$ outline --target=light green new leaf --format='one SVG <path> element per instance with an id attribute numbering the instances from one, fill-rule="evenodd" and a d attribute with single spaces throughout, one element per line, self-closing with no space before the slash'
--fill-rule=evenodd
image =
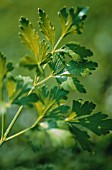
<path id="1" fill-rule="evenodd" d="M 13 77 L 9 77 L 11 78 L 6 79 L 5 83 L 7 90 L 9 99 L 11 99 L 16 90 L 16 81 Z"/>
<path id="2" fill-rule="evenodd" d="M 43 10 L 39 8 L 38 11 L 39 16 L 40 20 L 39 24 L 41 31 L 46 37 L 46 39 L 50 42 L 51 42 L 52 45 L 54 45 L 55 37 L 55 31 L 54 27 L 51 23 L 48 17 L 48 15 L 46 15 L 46 14 Z"/>
<path id="3" fill-rule="evenodd" d="M 4 57 L 4 56 L 1 52 L 0 54 L 0 89 L 2 87 L 2 83 L 3 79 L 6 75 L 7 73 L 13 70 L 13 68 L 12 63 L 7 63 L 6 61 L 6 57 Z"/>
<path id="4" fill-rule="evenodd" d="M 69 34 L 78 34 L 82 33 L 84 23 L 85 17 L 86 19 L 86 15 L 88 11 L 88 7 L 80 8 L 79 6 L 75 12 L 74 9 L 74 8 L 67 9 L 65 6 L 63 9 L 61 9 L 59 13 L 58 12 L 61 23 L 62 27 L 62 35 L 63 37 L 68 35 Z"/>
<path id="5" fill-rule="evenodd" d="M 35 58 L 34 58 L 31 56 L 26 56 L 22 58 L 20 62 L 20 66 L 25 67 L 29 69 L 32 69 L 36 67 L 37 65 Z"/>
<path id="6" fill-rule="evenodd" d="M 41 40 L 43 41 L 39 42 L 38 47 L 38 54 L 37 58 L 33 58 L 32 56 L 26 56 L 22 58 L 20 62 L 20 66 L 25 67 L 29 69 L 35 69 L 37 74 L 37 75 L 41 76 L 39 75 L 44 75 L 44 70 L 43 65 L 47 63 L 48 63 L 49 57 L 49 47 L 47 43 L 46 44 L 45 40 Z"/>
<path id="7" fill-rule="evenodd" d="M 21 36 L 23 42 L 33 53 L 36 59 L 38 60 L 37 58 L 39 50 L 39 45 L 40 39 L 38 34 L 34 28 L 33 27 L 31 23 L 30 21 L 29 23 L 29 20 L 23 17 L 21 17 L 19 21 L 20 23 L 20 27 L 22 32 L 18 34 Z"/>
<path id="8" fill-rule="evenodd" d="M 45 40 L 42 40 L 39 45 L 39 62 L 40 64 L 46 62 L 44 61 L 48 58 L 49 48 L 49 47 Z"/>

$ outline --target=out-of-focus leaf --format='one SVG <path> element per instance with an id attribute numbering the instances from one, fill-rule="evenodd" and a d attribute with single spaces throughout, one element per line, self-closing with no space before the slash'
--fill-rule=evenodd
<path id="1" fill-rule="evenodd" d="M 81 84 L 80 83 L 80 82 L 77 78 L 71 77 L 60 76 L 56 76 L 57 82 L 62 85 L 60 86 L 66 90 L 70 90 L 71 89 L 75 91 L 77 90 L 78 91 L 81 93 L 86 93 L 86 91 L 83 85 Z"/>
<path id="2" fill-rule="evenodd" d="M 66 67 L 60 71 L 57 75 L 64 76 L 85 76 L 89 74 L 92 74 L 91 71 L 96 69 L 97 65 L 97 63 L 90 61 L 84 60 L 81 62 L 77 62 L 72 60 L 66 65 L 68 66 L 64 66 Z"/>
<path id="3" fill-rule="evenodd" d="M 53 147 L 61 147 L 66 148 L 70 147 L 75 143 L 72 135 L 70 132 L 70 131 L 62 129 L 56 128 L 51 128 L 53 129 L 48 129 L 47 132 L 49 134 Z"/>
<path id="4" fill-rule="evenodd" d="M 108 132 L 112 130 L 112 119 L 107 119 L 108 115 L 104 114 L 100 112 L 98 113 L 96 113 L 92 115 L 85 118 L 80 119 L 80 122 L 79 123 L 83 126 L 94 132 L 94 133 L 98 135 L 102 135 L 102 134 L 104 135 L 110 133 Z"/>
<path id="5" fill-rule="evenodd" d="M 0 116 L 3 114 L 5 114 L 7 110 L 7 106 L 5 102 L 1 101 L 0 102 Z"/>
<path id="6" fill-rule="evenodd" d="M 82 104 L 81 102 L 73 100 L 75 101 L 73 101 L 72 112 L 75 112 L 77 116 L 90 115 L 95 108 L 96 106 L 94 103 L 87 101 Z"/>
<path id="7" fill-rule="evenodd" d="M 59 13 L 58 12 L 61 23 L 62 29 L 62 36 L 67 36 L 67 35 L 72 33 L 73 34 L 78 34 L 82 33 L 83 29 L 84 21 L 86 17 L 86 15 L 88 11 L 88 7 L 80 8 L 79 6 L 75 12 L 74 9 L 74 8 L 67 9 L 65 6 L 63 9 L 61 9 Z"/>
<path id="8" fill-rule="evenodd" d="M 50 42 L 51 42 L 52 45 L 54 45 L 55 33 L 54 27 L 51 23 L 48 17 L 48 15 L 46 15 L 46 14 L 43 10 L 39 8 L 38 11 L 39 16 L 40 20 L 39 24 L 41 31 L 46 37 L 46 39 Z"/>
<path id="9" fill-rule="evenodd" d="M 93 54 L 91 50 L 84 48 L 86 47 L 82 47 L 78 44 L 74 43 L 71 43 L 67 44 L 62 48 L 66 50 L 64 51 L 68 51 L 68 54 L 70 49 L 73 53 L 78 54 L 78 57 L 79 55 L 81 59 L 88 58 L 86 57 L 91 57 Z M 71 53 L 70 54 L 71 56 Z"/>
<path id="10" fill-rule="evenodd" d="M 70 125 L 70 130 L 74 135 L 76 140 L 77 140 L 84 150 L 86 150 L 90 152 L 92 151 L 92 144 L 90 140 L 89 141 L 90 136 L 88 135 L 86 131 L 83 131 L 78 128 L 74 126 Z"/>
<path id="11" fill-rule="evenodd" d="M 4 56 L 0 51 L 0 89 L 2 87 L 2 83 L 3 79 L 7 74 L 9 72 L 13 70 L 13 68 L 12 63 L 7 63 L 6 61 L 6 57 L 4 57 Z"/>
<path id="12" fill-rule="evenodd" d="M 45 122 L 41 122 L 38 126 L 31 130 L 32 131 L 27 132 L 28 139 L 30 142 L 32 146 L 35 151 L 39 149 L 48 149 L 54 147 L 59 148 L 57 147 L 67 148 L 72 147 L 75 142 L 75 141 L 72 134 L 66 127 L 66 125 L 64 128 L 64 124 L 62 128 L 57 124 L 61 124 L 59 122 L 55 122 L 52 120 L 53 121 Z"/>
<path id="13" fill-rule="evenodd" d="M 9 99 L 12 97 L 16 90 L 16 80 L 12 77 L 11 77 L 7 79 L 5 84 L 7 89 Z"/>
<path id="14" fill-rule="evenodd" d="M 21 36 L 23 42 L 33 53 L 37 61 L 38 61 L 38 58 L 37 58 L 39 50 L 39 45 L 40 39 L 38 34 L 34 28 L 33 27 L 31 23 L 30 21 L 29 23 L 29 20 L 23 17 L 21 17 L 19 21 L 20 23 L 20 27 L 22 32 L 18 34 Z"/>
<path id="15" fill-rule="evenodd" d="M 37 65 L 36 60 L 31 56 L 26 56 L 22 58 L 20 62 L 20 66 L 26 67 L 30 69 L 32 69 L 36 67 Z"/>

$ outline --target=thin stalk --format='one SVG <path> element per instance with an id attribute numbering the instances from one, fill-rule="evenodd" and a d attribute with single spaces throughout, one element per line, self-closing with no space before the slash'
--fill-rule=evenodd
<path id="1" fill-rule="evenodd" d="M 50 75 L 44 79 L 36 84 L 34 85 L 37 86 L 42 84 L 52 77 L 54 76 Z"/>
<path id="2" fill-rule="evenodd" d="M 54 47 L 53 51 L 52 52 L 53 54 L 54 52 L 61 41 L 63 39 L 64 35 L 62 34 Z"/>
<path id="3" fill-rule="evenodd" d="M 41 115 L 34 123 L 33 125 L 15 134 L 11 136 L 6 138 L 5 141 L 7 141 L 16 137 L 30 130 L 35 127 L 42 117 Z"/>
<path id="4" fill-rule="evenodd" d="M 2 139 L 4 134 L 4 130 L 5 120 L 5 115 L 6 114 L 2 113 L 1 124 L 1 141 Z M 3 85 L 0 89 L 0 101 L 3 102 Z"/>
<path id="5" fill-rule="evenodd" d="M 23 106 L 21 106 L 18 110 L 16 114 L 12 120 L 6 131 L 4 135 L 4 141 L 5 139 L 12 128 L 14 124 L 21 112 L 23 108 Z"/>
<path id="6" fill-rule="evenodd" d="M 53 105 L 54 102 L 52 102 L 52 104 L 50 104 L 39 118 L 35 121 L 33 125 L 28 128 L 25 129 L 7 138 L 5 138 L 5 141 L 7 141 L 16 137 L 30 130 L 36 126 L 37 124 L 43 117 L 52 105 Z"/>
<path id="7" fill-rule="evenodd" d="M 4 135 L 4 131 L 5 119 L 5 114 L 2 114 L 2 126 L 1 135 L 1 139 L 2 139 Z"/>
<path id="8" fill-rule="evenodd" d="M 25 106 L 20 106 L 20 107 L 12 120 L 5 133 L 3 137 L 3 140 L 6 141 L 6 138 L 13 126 L 20 114 L 24 107 Z M 30 95 L 32 93 L 36 86 L 37 86 L 42 84 L 50 78 L 53 76 L 51 75 L 49 76 L 43 80 L 36 84 L 35 83 L 35 87 L 34 85 L 33 88 L 29 91 L 28 95 Z M 12 135 L 16 137 L 17 136 L 21 134 L 25 132 L 31 128 L 35 127 L 34 126 L 33 124 L 32 126 L 18 133 L 19 134 L 18 135 L 16 134 L 14 135 Z M 39 120 L 37 118 L 37 121 L 35 123 Z M 9 138 L 11 138 L 10 136 Z"/>

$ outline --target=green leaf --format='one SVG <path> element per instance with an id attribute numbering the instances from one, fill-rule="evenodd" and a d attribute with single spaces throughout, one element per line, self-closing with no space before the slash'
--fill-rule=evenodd
<path id="1" fill-rule="evenodd" d="M 66 127 L 66 125 L 64 128 L 64 124 L 62 128 L 61 128 L 59 124 L 61 123 L 57 122 L 54 122 L 54 120 L 46 122 L 40 122 L 40 124 L 36 127 L 35 128 L 28 132 L 27 133 L 28 140 L 29 140 L 34 150 L 36 151 L 40 149 L 42 150 L 42 149 L 59 148 L 57 147 L 61 148 L 60 147 L 64 148 L 68 148 L 74 145 L 75 141 L 72 134 Z"/>
<path id="2" fill-rule="evenodd" d="M 80 119 L 80 122 L 79 123 L 83 126 L 94 132 L 95 134 L 100 135 L 105 135 L 109 133 L 110 130 L 111 132 L 112 128 L 112 119 L 107 119 L 108 115 L 104 114 L 103 115 L 100 111 L 99 113 L 96 113 L 92 115 L 85 118 Z"/>
<path id="3" fill-rule="evenodd" d="M 84 150 L 86 150 L 90 152 L 92 151 L 92 144 L 90 140 L 89 141 L 90 136 L 88 135 L 86 131 L 83 131 L 76 127 L 71 124 L 70 125 L 70 130 L 74 135 L 76 140 L 77 140 Z"/>
<path id="4" fill-rule="evenodd" d="M 2 101 L 0 101 L 0 117 L 2 114 L 6 114 L 7 110 L 7 106 L 6 102 Z"/>
<path id="5" fill-rule="evenodd" d="M 85 8 L 78 7 L 76 11 L 74 11 L 74 8 L 67 9 L 65 6 L 63 9 L 61 9 L 59 13 L 58 12 L 61 23 L 62 29 L 62 36 L 66 36 L 72 33 L 73 34 L 78 34 L 82 33 L 84 22 L 84 21 L 86 17 L 86 15 L 88 11 L 88 7 L 83 7 Z"/>
<path id="6" fill-rule="evenodd" d="M 45 86 L 43 86 L 39 88 L 37 92 L 37 95 L 39 99 L 36 103 L 36 108 L 39 116 L 44 114 L 46 115 L 53 111 L 55 109 L 59 106 L 64 103 L 65 100 L 67 100 L 67 96 L 68 92 L 63 89 L 60 89 L 56 86 L 54 87 L 49 91 L 47 87 Z"/>
<path id="7" fill-rule="evenodd" d="M 64 55 L 61 55 L 61 53 L 57 53 L 57 54 L 54 53 L 51 57 L 51 59 L 49 63 L 49 65 L 51 69 L 53 74 L 55 74 L 59 72 L 63 67 L 64 65 L 65 67 L 65 62 Z"/>
<path id="8" fill-rule="evenodd" d="M 69 91 L 70 89 L 76 91 L 76 90 L 80 92 L 81 93 L 86 93 L 86 91 L 83 85 L 81 84 L 80 83 L 80 82 L 77 78 L 73 77 L 60 76 L 56 76 L 56 79 L 59 84 L 61 84 L 61 87 L 64 89 Z"/>
<path id="9" fill-rule="evenodd" d="M 37 64 L 35 59 L 31 56 L 26 56 L 22 58 L 20 62 L 20 66 L 27 67 L 28 69 L 32 69 L 38 66 L 37 65 Z"/>
<path id="10" fill-rule="evenodd" d="M 9 99 L 11 99 L 16 90 L 16 80 L 12 77 L 8 77 L 10 78 L 6 79 L 5 83 L 8 94 Z"/>
<path id="11" fill-rule="evenodd" d="M 51 42 L 52 45 L 54 45 L 55 35 L 55 31 L 53 26 L 50 21 L 48 17 L 48 15 L 46 15 L 46 14 L 43 10 L 39 8 L 38 11 L 39 16 L 40 20 L 39 24 L 41 31 L 46 37 L 46 39 L 50 42 Z"/>
<path id="12" fill-rule="evenodd" d="M 45 40 L 43 40 L 37 45 L 39 45 L 38 49 L 39 49 L 37 58 L 36 59 L 31 56 L 26 56 L 22 58 L 20 62 L 20 66 L 27 67 L 25 68 L 31 69 L 35 69 L 38 76 L 39 74 L 39 76 L 42 75 L 43 77 L 44 73 L 44 69 L 43 65 L 48 63 L 49 57 L 49 47 L 47 43 L 46 44 Z"/>
<path id="13" fill-rule="evenodd" d="M 3 57 L 5 56 L 0 52 L 0 89 L 2 87 L 3 83 L 4 82 L 2 82 L 5 77 L 6 77 L 7 73 L 13 70 L 13 68 L 12 63 L 7 63 L 6 58 L 7 57 Z"/>
<path id="14" fill-rule="evenodd" d="M 85 76 L 89 74 L 92 74 L 91 71 L 96 69 L 97 65 L 97 63 L 90 61 L 84 60 L 81 62 L 77 62 L 72 60 L 65 66 L 66 67 L 62 69 L 57 75 L 64 76 Z"/>
<path id="15" fill-rule="evenodd" d="M 66 50 L 64 51 L 68 51 L 68 54 L 70 49 L 71 51 L 79 56 L 80 56 L 81 59 L 88 58 L 86 57 L 91 57 L 93 54 L 91 50 L 84 48 L 86 47 L 81 47 L 79 44 L 72 43 L 68 43 L 70 44 L 67 44 L 62 48 Z M 71 53 L 70 54 L 71 56 Z"/>
<path id="16" fill-rule="evenodd" d="M 42 64 L 40 63 L 45 63 L 46 65 L 46 62 L 45 62 L 49 56 L 49 47 L 45 40 L 42 40 L 39 45 L 39 63 Z"/>
<path id="17" fill-rule="evenodd" d="M 47 116 L 45 117 L 51 119 L 49 118 L 53 119 L 57 119 L 60 118 L 60 120 L 63 119 L 61 120 L 65 119 L 66 115 L 67 115 L 70 108 L 70 107 L 64 104 L 62 104 L 56 107 L 47 113 L 49 114 L 45 115 Z"/>
<path id="18" fill-rule="evenodd" d="M 31 94 L 27 96 L 23 97 L 21 97 L 21 98 L 14 101 L 14 104 L 23 105 L 27 105 L 32 106 L 32 102 L 33 103 L 38 101 L 38 96 L 34 93 Z"/>
<path id="19" fill-rule="evenodd" d="M 78 116 L 81 116 L 86 115 L 90 115 L 93 110 L 95 109 L 96 105 L 94 103 L 87 101 L 83 103 L 82 103 L 78 101 L 73 100 L 75 101 L 73 101 L 72 112 L 75 112 L 78 118 Z"/>
<path id="20" fill-rule="evenodd" d="M 21 17 L 19 21 L 20 23 L 20 27 L 22 32 L 18 34 L 21 36 L 23 42 L 33 53 L 37 61 L 37 58 L 39 49 L 39 45 L 40 39 L 38 34 L 34 28 L 33 27 L 31 23 L 30 21 L 29 23 L 29 20 L 23 17 Z"/>
<path id="21" fill-rule="evenodd" d="M 30 98 L 32 99 L 30 100 L 33 100 L 33 96 L 27 96 L 26 98 L 26 96 L 28 93 L 33 87 L 33 80 L 29 77 L 25 77 L 20 75 L 15 78 L 11 77 L 10 76 L 7 80 L 6 78 L 6 87 L 8 94 L 9 102 L 13 104 L 20 104 L 18 105 L 22 104 L 23 101 L 23 105 L 28 102 L 29 102 Z"/>

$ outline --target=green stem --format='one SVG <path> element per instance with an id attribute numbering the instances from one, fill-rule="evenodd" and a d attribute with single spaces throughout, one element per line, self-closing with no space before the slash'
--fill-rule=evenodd
<path id="1" fill-rule="evenodd" d="M 5 115 L 6 114 L 2 113 L 1 124 L 1 141 L 2 139 L 4 134 L 4 130 L 5 120 Z M 0 101 L 3 102 L 3 87 L 4 86 L 0 87 Z"/>
<path id="2" fill-rule="evenodd" d="M 3 137 L 3 141 L 6 141 L 7 139 L 15 137 L 21 134 L 34 127 L 36 123 L 37 122 L 39 122 L 37 121 L 41 119 L 39 117 L 36 122 L 30 127 L 22 131 L 17 134 L 13 135 L 13 136 L 6 139 L 6 138 L 13 126 L 20 114 L 24 107 L 25 106 L 21 106 L 18 110 L 16 114 L 12 120 L 5 133 Z M 49 76 L 43 80 L 33 86 L 33 88 L 29 91 L 28 95 L 30 95 L 33 91 L 37 85 L 41 85 L 42 84 L 50 78 L 54 76 L 51 75 Z"/>
<path id="3" fill-rule="evenodd" d="M 38 86 L 42 84 L 52 77 L 54 76 L 50 75 L 49 76 L 45 78 L 45 79 L 41 81 L 34 85 L 37 86 Z"/>
<path id="4" fill-rule="evenodd" d="M 4 135 L 4 131 L 5 119 L 5 114 L 2 114 L 2 126 L 1 135 L 1 139 L 2 139 Z"/>
<path id="5" fill-rule="evenodd" d="M 23 108 L 23 106 L 21 106 L 18 110 L 16 114 L 12 120 L 6 131 L 4 135 L 4 139 L 5 139 L 12 128 L 14 124 L 21 112 Z"/>
<path id="6" fill-rule="evenodd" d="M 61 35 L 54 48 L 52 52 L 53 54 L 54 52 L 63 38 L 64 36 L 65 35 Z"/>
<path id="7" fill-rule="evenodd" d="M 42 116 L 40 116 L 34 123 L 33 125 L 28 128 L 25 129 L 11 136 L 6 138 L 5 141 L 7 141 L 16 137 L 30 130 L 35 127 L 40 120 L 41 120 Z"/>

